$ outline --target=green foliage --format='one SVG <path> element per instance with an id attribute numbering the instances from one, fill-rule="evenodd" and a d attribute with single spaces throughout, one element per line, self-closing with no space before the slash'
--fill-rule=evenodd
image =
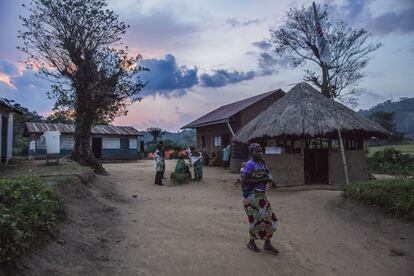
<path id="1" fill-rule="evenodd" d="M 399 132 L 404 133 L 406 137 L 413 139 L 414 137 L 414 97 L 409 98 L 404 98 L 397 101 L 388 100 L 373 107 L 368 110 L 361 110 L 358 112 L 365 116 L 368 116 L 373 113 L 378 112 L 394 112 L 395 116 L 396 127 Z"/>
<path id="2" fill-rule="evenodd" d="M 381 146 L 372 146 L 368 147 L 368 150 L 369 156 L 372 156 L 375 152 L 384 150 L 385 149 L 389 148 L 393 148 L 397 150 L 401 151 L 401 153 L 406 154 L 411 153 L 409 154 L 414 154 L 414 144 L 401 144 L 397 145 Z"/>
<path id="3" fill-rule="evenodd" d="M 28 138 L 24 137 L 23 136 L 26 122 L 44 122 L 44 118 L 35 111 L 30 111 L 30 110 L 11 100 L 10 99 L 10 104 L 15 108 L 21 111 L 23 114 L 16 113 L 14 114 L 13 123 L 13 155 L 17 156 L 20 155 L 28 155 Z"/>
<path id="4" fill-rule="evenodd" d="M 30 177 L 22 177 L 15 179 L 0 179 L 0 263 L 13 263 L 19 255 L 31 245 L 36 239 L 40 238 L 45 234 L 53 234 L 56 220 L 58 215 L 62 210 L 58 196 L 54 190 L 38 178 Z"/>
<path id="5" fill-rule="evenodd" d="M 414 179 L 404 179 L 400 178 L 400 179 L 373 181 L 357 183 L 344 187 L 344 196 L 379 208 L 388 214 L 395 216 L 403 217 L 414 218 Z"/>
<path id="6" fill-rule="evenodd" d="M 179 144 L 171 140 L 163 140 L 164 147 L 166 150 L 170 150 L 171 149 L 177 152 L 183 149 L 184 147 L 184 145 Z"/>
<path id="7" fill-rule="evenodd" d="M 54 109 L 54 112 L 47 116 L 45 120 L 49 123 L 55 123 L 70 124 L 74 124 L 74 119 L 75 115 L 73 111 L 69 110 L 61 109 Z"/>
<path id="8" fill-rule="evenodd" d="M 396 113 L 392 112 L 376 111 L 378 112 L 371 113 L 368 117 L 372 120 L 376 122 L 380 125 L 385 129 L 391 133 L 391 134 L 387 139 L 388 141 L 395 142 L 400 142 L 404 140 L 404 134 L 398 131 L 396 126 L 395 119 L 395 114 Z"/>
<path id="9" fill-rule="evenodd" d="M 149 144 L 147 148 L 147 152 L 153 153 L 154 151 L 155 153 L 156 148 L 156 144 L 152 144 L 154 143 L 150 144 Z"/>
<path id="10" fill-rule="evenodd" d="M 385 173 L 399 175 L 414 175 L 414 157 L 409 154 L 402 154 L 400 151 L 393 148 L 385 148 L 384 150 L 375 152 L 372 156 L 367 158 L 368 164 L 371 171 L 377 173 Z"/>

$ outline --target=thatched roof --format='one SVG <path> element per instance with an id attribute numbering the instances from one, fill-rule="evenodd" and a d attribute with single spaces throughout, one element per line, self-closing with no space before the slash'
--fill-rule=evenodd
<path id="1" fill-rule="evenodd" d="M 336 110 L 338 121 L 341 129 L 345 136 L 356 135 L 365 138 L 369 138 L 373 136 L 382 137 L 388 135 L 387 131 L 376 123 L 362 116 L 350 109 L 340 103 L 334 102 L 320 93 L 310 85 L 306 83 L 301 83 L 294 86 L 286 95 L 276 102 L 241 129 L 235 136 L 235 140 L 246 143 L 254 139 L 265 137 L 279 137 L 283 136 L 296 137 L 310 137 L 327 136 L 336 137 L 337 133 L 337 124 L 335 118 L 335 110 Z"/>

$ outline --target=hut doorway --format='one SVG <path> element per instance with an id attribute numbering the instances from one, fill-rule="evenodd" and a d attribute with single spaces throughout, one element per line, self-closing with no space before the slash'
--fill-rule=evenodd
<path id="1" fill-rule="evenodd" d="M 304 153 L 304 160 L 305 180 L 305 184 L 329 184 L 329 164 L 328 153 L 329 153 L 328 149 L 307 149 Z"/>
<path id="2" fill-rule="evenodd" d="M 102 138 L 100 137 L 96 137 L 92 138 L 92 151 L 96 158 L 100 159 L 102 156 Z"/>
<path id="3" fill-rule="evenodd" d="M 1 162 L 5 163 L 7 160 L 7 148 L 8 140 L 7 142 L 8 134 L 8 118 L 3 116 L 2 115 L 1 134 Z"/>

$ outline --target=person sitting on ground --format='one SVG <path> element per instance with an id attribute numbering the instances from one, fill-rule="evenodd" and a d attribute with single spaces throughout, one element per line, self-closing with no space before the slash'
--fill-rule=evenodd
<path id="1" fill-rule="evenodd" d="M 156 172 L 155 180 L 155 184 L 159 185 L 163 185 L 162 180 L 162 179 L 164 172 L 164 159 L 161 152 L 161 147 L 159 146 L 158 145 L 154 154 L 154 164 Z"/>
<path id="2" fill-rule="evenodd" d="M 184 153 L 179 153 L 179 158 L 176 165 L 175 170 L 171 175 L 171 179 L 174 184 L 183 184 L 189 182 L 191 178 L 191 174 L 189 168 L 189 167 L 185 161 L 185 157 L 186 157 Z"/>
<path id="3" fill-rule="evenodd" d="M 198 181 L 200 181 L 203 177 L 203 172 L 202 157 L 199 151 L 196 150 L 194 146 L 193 146 L 191 147 L 190 148 L 190 164 L 193 169 L 194 173 L 194 177 L 193 180 Z"/>
<path id="4" fill-rule="evenodd" d="M 269 170 L 268 170 L 265 162 L 262 158 L 263 151 L 260 144 L 254 143 L 249 146 L 249 152 L 251 155 L 251 159 L 244 165 L 242 175 L 243 205 L 250 225 L 249 230 L 250 236 L 250 240 L 246 247 L 255 252 L 260 252 L 255 242 L 256 239 L 265 240 L 264 246 L 264 250 L 278 255 L 278 250 L 272 246 L 270 241 L 277 226 L 278 220 L 276 216 L 272 211 L 270 204 L 266 196 L 266 183 L 272 181 Z"/>

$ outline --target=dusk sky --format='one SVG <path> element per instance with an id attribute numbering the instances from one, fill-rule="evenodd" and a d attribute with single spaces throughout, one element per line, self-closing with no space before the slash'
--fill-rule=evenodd
<path id="1" fill-rule="evenodd" d="M 287 0 L 233 0 L 213 0 L 205 1 L 183 0 L 110 0 L 108 5 L 119 14 L 121 20 L 131 25 L 122 41 L 130 48 L 131 54 L 143 54 L 142 64 L 151 70 L 142 77 L 150 82 L 143 92 L 144 100 L 130 105 L 128 115 L 115 120 L 115 125 L 131 125 L 141 130 L 151 126 L 157 126 L 174 132 L 190 121 L 224 104 L 279 88 L 288 91 L 293 83 L 301 82 L 304 68 L 293 69 L 283 58 L 276 58 L 270 73 L 264 73 L 263 63 L 258 62 L 260 57 L 273 57 L 272 47 L 266 41 L 270 36 L 269 29 L 275 29 L 283 24 L 287 11 L 293 6 L 310 5 L 313 1 Z M 359 85 L 368 91 L 360 97 L 358 109 L 365 109 L 389 99 L 414 96 L 414 0 L 343 0 L 327 2 L 333 20 L 343 20 L 354 26 L 366 28 L 372 35 L 372 42 L 381 42 L 385 45 L 372 54 L 372 58 L 366 69 L 367 76 Z M 49 82 L 38 78 L 19 61 L 26 56 L 15 47 L 22 44 L 17 37 L 17 31 L 22 29 L 18 15 L 25 13 L 21 5 L 30 1 L 16 0 L 0 0 L 0 97 L 14 100 L 22 105 L 43 115 L 47 115 L 51 111 L 54 101 L 45 97 L 49 87 Z"/>

